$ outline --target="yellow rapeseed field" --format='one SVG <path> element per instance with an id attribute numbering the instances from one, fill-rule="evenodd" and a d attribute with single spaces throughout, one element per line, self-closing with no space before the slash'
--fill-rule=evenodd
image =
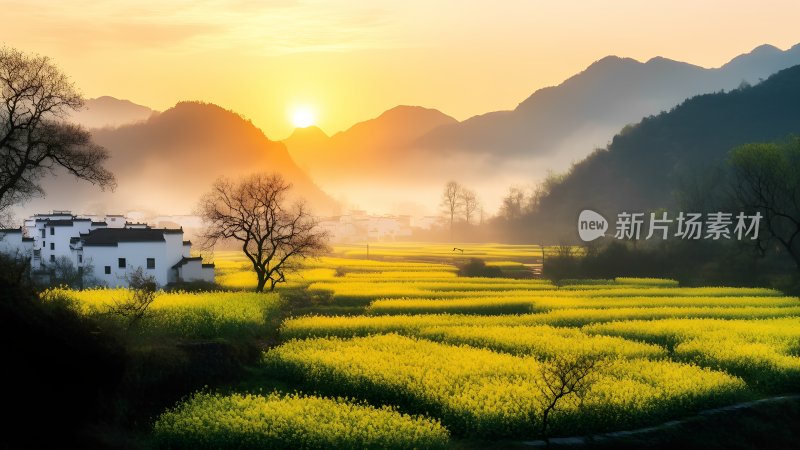
<path id="1" fill-rule="evenodd" d="M 160 293 L 139 331 L 155 336 L 206 338 L 255 336 L 284 317 L 276 344 L 263 353 L 263 374 L 314 396 L 284 392 L 268 394 L 200 392 L 162 414 L 155 422 L 154 441 L 169 448 L 219 448 L 235 444 L 249 448 L 443 448 L 451 437 L 528 438 L 540 435 L 542 369 L 559 358 L 576 356 L 596 359 L 599 365 L 586 397 L 566 396 L 552 417 L 551 434 L 576 434 L 630 428 L 678 418 L 697 411 L 771 393 L 796 391 L 800 386 L 800 300 L 767 288 L 683 287 L 673 280 L 657 278 L 619 278 L 607 280 L 563 280 L 557 285 L 534 277 L 532 269 L 541 263 L 542 248 L 536 245 L 388 243 L 369 243 L 369 259 L 365 244 L 335 246 L 332 254 L 308 261 L 271 295 L 248 292 L 256 283 L 248 261 L 238 252 L 217 253 L 217 282 L 230 292 Z M 131 294 L 123 289 L 68 290 L 55 288 L 42 296 L 70 298 L 83 313 L 103 316 L 113 302 Z M 475 256 L 504 271 L 502 278 L 460 277 L 457 267 Z M 291 302 L 298 298 L 316 308 L 294 309 Z M 545 257 L 555 255 L 560 249 L 544 248 Z M 326 311 L 328 315 L 302 315 L 309 311 Z"/>
<path id="2" fill-rule="evenodd" d="M 338 398 L 324 398 L 313 396 L 269 394 L 265 396 L 248 394 L 221 395 L 206 393 L 199 393 L 160 415 L 154 426 L 154 440 L 160 448 L 193 449 L 247 448 L 252 449 L 292 448 L 301 449 L 348 448 L 373 449 L 442 449 L 448 444 L 449 433 L 437 420 L 403 414 L 388 406 L 378 408 Z"/>

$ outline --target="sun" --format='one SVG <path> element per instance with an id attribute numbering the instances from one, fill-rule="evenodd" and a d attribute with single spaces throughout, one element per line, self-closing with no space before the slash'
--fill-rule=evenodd
<path id="1" fill-rule="evenodd" d="M 298 128 L 306 128 L 311 126 L 315 124 L 316 120 L 315 114 L 313 109 L 309 107 L 304 106 L 302 107 L 298 107 L 293 110 L 291 119 L 294 126 Z"/>

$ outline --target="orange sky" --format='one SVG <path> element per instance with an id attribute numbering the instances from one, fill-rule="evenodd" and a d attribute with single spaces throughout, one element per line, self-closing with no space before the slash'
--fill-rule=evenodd
<path id="1" fill-rule="evenodd" d="M 496 1 L 417 1 L 188 0 L 82 1 L 0 0 L 0 43 L 53 57 L 89 98 L 109 94 L 162 110 L 181 100 L 207 100 L 242 113 L 274 139 L 282 139 L 291 132 L 291 110 L 302 104 L 315 110 L 319 125 L 331 134 L 401 103 L 434 107 L 461 120 L 487 111 L 512 108 L 537 88 L 558 83 L 604 55 L 613 54 L 644 60 L 659 55 L 708 67 L 718 66 L 736 55 L 766 42 L 783 49 L 800 42 L 796 19 L 800 16 L 800 1 L 736 2 L 732 1 L 590 0 L 560 1 L 512 0 Z"/>

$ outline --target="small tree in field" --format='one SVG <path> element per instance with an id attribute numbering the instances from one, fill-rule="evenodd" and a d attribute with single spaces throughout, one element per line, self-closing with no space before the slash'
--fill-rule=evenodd
<path id="1" fill-rule="evenodd" d="M 128 295 L 124 298 L 116 301 L 109 308 L 109 313 L 118 316 L 124 320 L 129 328 L 140 321 L 147 315 L 149 308 L 155 299 L 158 288 L 158 284 L 154 276 L 146 274 L 141 266 L 139 267 L 125 277 L 128 284 Z"/>
<path id="2" fill-rule="evenodd" d="M 541 377 L 536 386 L 540 394 L 539 402 L 542 407 L 540 433 L 545 441 L 549 446 L 549 431 L 551 415 L 564 398 L 572 395 L 576 396 L 581 407 L 586 395 L 595 382 L 604 362 L 597 354 L 589 354 L 569 353 L 556 356 L 542 363 Z"/>
<path id="3" fill-rule="evenodd" d="M 237 241 L 252 265 L 258 280 L 256 291 L 261 293 L 269 282 L 269 291 L 279 283 L 284 282 L 287 271 L 295 269 L 297 261 L 310 257 L 316 257 L 328 250 L 326 233 L 317 229 L 317 223 L 301 201 L 287 206 L 286 196 L 291 186 L 280 174 L 256 174 L 237 182 L 222 178 L 215 182 L 211 191 L 201 199 L 197 212 L 203 219 L 207 226 L 203 234 L 205 248 L 210 248 L 223 241 Z"/>

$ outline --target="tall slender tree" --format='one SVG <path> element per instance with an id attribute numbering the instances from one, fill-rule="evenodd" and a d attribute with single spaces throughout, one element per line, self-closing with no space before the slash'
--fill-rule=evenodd
<path id="1" fill-rule="evenodd" d="M 453 227 L 456 215 L 458 212 L 462 204 L 462 195 L 461 195 L 463 188 L 458 182 L 450 180 L 452 181 L 447 182 L 442 194 L 441 205 L 445 213 L 449 218 L 449 226 L 452 239 Z"/>
<path id="2" fill-rule="evenodd" d="M 480 207 L 480 203 L 475 192 L 471 189 L 463 188 L 461 190 L 461 204 L 465 221 L 468 225 L 471 224 L 473 219 L 478 212 Z"/>

